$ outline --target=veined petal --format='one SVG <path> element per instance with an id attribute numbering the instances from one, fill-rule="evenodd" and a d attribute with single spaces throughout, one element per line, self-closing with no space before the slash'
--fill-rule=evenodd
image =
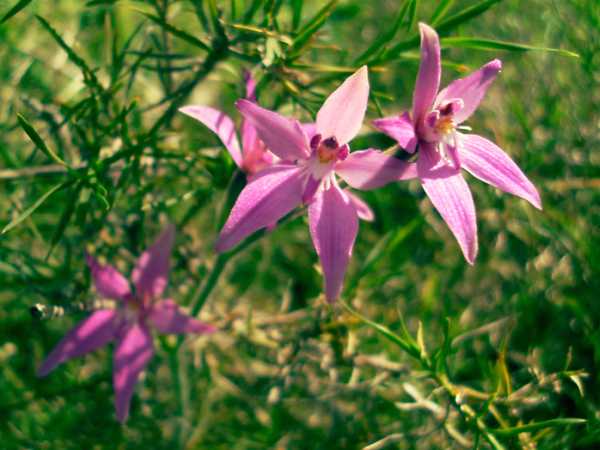
<path id="1" fill-rule="evenodd" d="M 415 124 L 419 123 L 423 117 L 431 108 L 436 97 L 439 87 L 441 75 L 441 55 L 439 39 L 437 34 L 434 29 L 423 23 L 419 23 L 419 27 L 421 39 L 421 60 L 413 97 L 413 120 Z"/>
<path id="2" fill-rule="evenodd" d="M 358 229 L 358 219 L 355 206 L 344 192 L 333 182 L 329 188 L 318 194 L 308 208 L 310 231 L 314 246 L 320 259 L 325 281 L 325 289 L 326 297 L 329 302 L 334 302 L 341 292 L 346 271 L 352 252 Z"/>
<path id="3" fill-rule="evenodd" d="M 504 191 L 520 197 L 528 201 L 538 209 L 542 209 L 541 201 L 538 191 L 513 160 L 500 148 L 492 142 L 478 135 L 460 135 L 459 152 L 462 166 L 473 175 L 483 181 Z"/>
<path id="4" fill-rule="evenodd" d="M 474 262 L 478 249 L 476 216 L 474 203 L 471 192 L 466 182 L 460 173 L 460 169 L 450 166 L 438 155 L 430 144 L 422 144 L 417 163 L 417 168 L 422 185 L 429 198 L 456 238 L 466 259 L 470 264 Z"/>
<path id="5" fill-rule="evenodd" d="M 109 299 L 124 300 L 131 296 L 131 292 L 129 282 L 120 272 L 110 265 L 101 265 L 90 255 L 86 255 L 86 261 L 90 269 L 95 288 L 100 295 Z"/>
<path id="6" fill-rule="evenodd" d="M 489 62 L 476 71 L 464 78 L 455 80 L 440 92 L 436 101 L 437 104 L 454 99 L 461 99 L 465 105 L 453 115 L 454 123 L 459 124 L 466 120 L 477 108 L 485 95 L 486 91 L 502 68 L 502 64 L 500 60 L 496 59 Z"/>
<path id="7" fill-rule="evenodd" d="M 38 370 L 38 376 L 45 376 L 58 365 L 69 359 L 77 357 L 94 350 L 104 345 L 113 339 L 117 330 L 119 324 L 117 311 L 113 310 L 98 310 L 85 319 L 80 322 L 66 334 L 44 361 Z"/>
<path id="8" fill-rule="evenodd" d="M 404 162 L 397 158 L 385 154 L 378 150 L 368 149 L 350 153 L 348 157 L 343 161 L 338 162 L 335 167 L 335 172 L 351 186 L 351 187 L 364 190 L 375 189 L 393 181 L 405 180 L 415 178 L 417 175 L 415 164 Z"/>
<path id="9" fill-rule="evenodd" d="M 308 158 L 310 154 L 308 141 L 298 121 L 287 118 L 275 112 L 263 108 L 250 101 L 242 99 L 236 102 L 236 106 L 243 116 L 254 126 L 259 137 L 266 145 L 269 150 L 282 159 L 291 161 Z"/>
<path id="10" fill-rule="evenodd" d="M 218 136 L 232 157 L 237 166 L 241 168 L 242 162 L 242 155 L 238 139 L 236 135 L 234 123 L 231 118 L 224 113 L 211 107 L 196 105 L 194 106 L 186 106 L 179 109 L 179 111 L 201 122 Z"/>
<path id="11" fill-rule="evenodd" d="M 218 252 L 226 251 L 254 232 L 275 223 L 282 217 L 298 206 L 302 201 L 303 190 L 306 179 L 306 175 L 302 169 L 294 165 L 279 164 L 267 168 L 256 174 L 239 195 L 219 236 L 216 246 Z"/>
<path id="12" fill-rule="evenodd" d="M 214 333 L 218 329 L 212 325 L 202 322 L 182 312 L 173 300 L 167 299 L 154 304 L 149 315 L 149 319 L 159 332 L 166 334 L 183 334 L 187 333 L 204 334 Z"/>
<path id="13" fill-rule="evenodd" d="M 301 125 L 309 141 L 317 134 L 317 127 L 316 123 L 302 123 Z"/>
<path id="14" fill-rule="evenodd" d="M 370 222 L 374 220 L 375 216 L 372 210 L 366 202 L 361 198 L 357 195 L 352 192 L 348 189 L 345 189 L 344 192 L 348 197 L 354 206 L 356 210 L 357 215 L 359 219 Z"/>
<path id="15" fill-rule="evenodd" d="M 120 340 L 117 344 L 114 354 L 113 381 L 115 396 L 115 405 L 117 418 L 122 423 L 126 421 L 129 412 L 130 402 L 134 388 L 140 374 L 146 366 L 152 357 L 154 352 L 152 338 L 147 328 L 139 323 L 135 323 L 124 330 Z"/>
<path id="16" fill-rule="evenodd" d="M 169 266 L 170 256 L 175 237 L 175 226 L 170 223 L 166 228 L 151 246 L 139 257 L 136 265 L 132 273 L 132 279 L 135 284 L 138 296 L 142 297 L 146 294 L 150 294 L 153 297 L 160 297 L 167 286 L 169 274 Z"/>
<path id="17" fill-rule="evenodd" d="M 323 139 L 335 137 L 340 146 L 349 142 L 360 131 L 367 107 L 369 92 L 368 70 L 366 66 L 362 66 L 359 70 L 345 80 L 326 100 L 317 114 L 316 124 L 318 133 L 322 135 Z"/>
<path id="18" fill-rule="evenodd" d="M 414 153 L 418 140 L 415 134 L 414 127 L 409 113 L 407 111 L 401 115 L 377 119 L 373 121 L 373 125 L 378 129 L 392 138 L 396 140 L 401 147 L 410 153 Z"/>

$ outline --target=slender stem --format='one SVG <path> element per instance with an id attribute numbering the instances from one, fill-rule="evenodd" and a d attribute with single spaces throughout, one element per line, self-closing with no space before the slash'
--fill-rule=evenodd
<path id="1" fill-rule="evenodd" d="M 191 303 L 191 315 L 194 316 L 198 315 L 216 284 L 228 261 L 231 257 L 231 253 L 226 253 L 222 254 L 219 254 L 211 271 L 208 277 L 204 283 L 201 289 L 198 290 L 192 298 Z"/>

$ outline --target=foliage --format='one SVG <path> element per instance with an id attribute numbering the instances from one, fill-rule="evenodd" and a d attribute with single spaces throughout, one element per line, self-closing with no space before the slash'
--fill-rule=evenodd
<path id="1" fill-rule="evenodd" d="M 197 448 L 201 449 L 326 448 L 591 448 L 600 445 L 598 421 L 600 346 L 600 279 L 599 138 L 600 6 L 593 0 L 566 2 L 470 1 L 164 0 L 63 0 L 55 2 L 0 1 L 0 214 L 3 229 L 0 238 L 0 439 L 3 448 Z M 273 231 L 256 235 L 230 254 L 215 256 L 214 238 L 244 180 L 211 132 L 176 111 L 185 103 L 213 105 L 235 116 L 234 101 L 243 95 L 242 70 L 255 73 L 261 105 L 310 121 L 327 94 L 360 64 L 369 64 L 372 84 L 368 120 L 408 107 L 418 63 L 417 21 L 432 23 L 441 34 L 448 80 L 496 56 L 504 59 L 503 71 L 472 124 L 506 148 L 541 190 L 544 212 L 482 184 L 472 184 L 479 215 L 480 254 L 474 267 L 466 265 L 452 236 L 414 182 L 397 183 L 364 195 L 376 213 L 375 223 L 362 223 L 341 303 L 329 308 L 321 297 L 321 276 L 302 216 L 292 214 Z M 54 344 L 83 313 L 68 306 L 93 301 L 84 251 L 110 260 L 126 273 L 168 219 L 178 226 L 170 291 L 172 298 L 223 330 L 210 339 L 163 339 L 135 395 L 129 422 L 123 428 L 114 419 L 109 354 L 104 350 L 65 365 L 45 379 L 35 378 L 35 369 Z M 352 147 L 390 148 L 394 143 L 368 126 Z M 64 307 L 68 313 L 33 319 L 29 308 L 37 303 Z"/>

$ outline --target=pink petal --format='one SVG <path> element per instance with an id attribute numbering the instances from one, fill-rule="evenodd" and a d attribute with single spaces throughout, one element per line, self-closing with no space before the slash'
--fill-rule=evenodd
<path id="1" fill-rule="evenodd" d="M 166 334 L 183 334 L 187 333 L 204 334 L 212 333 L 216 331 L 216 327 L 205 323 L 191 317 L 182 312 L 173 300 L 169 299 L 154 304 L 149 315 L 149 319 L 159 332 Z"/>
<path id="2" fill-rule="evenodd" d="M 415 164 L 407 163 L 397 158 L 385 154 L 379 150 L 367 149 L 353 152 L 343 161 L 337 163 L 335 167 L 335 172 L 348 183 L 351 187 L 364 190 L 374 189 L 394 181 L 411 179 L 417 176 Z"/>
<path id="3" fill-rule="evenodd" d="M 335 136 L 340 146 L 349 142 L 360 131 L 367 107 L 369 92 L 368 70 L 366 66 L 363 66 L 344 81 L 326 100 L 317 114 L 317 131 L 322 135 L 323 139 Z"/>
<path id="4" fill-rule="evenodd" d="M 175 237 L 175 225 L 168 225 L 151 247 L 150 247 L 139 257 L 136 265 L 132 273 L 132 279 L 135 283 L 138 296 L 143 298 L 147 293 L 155 298 L 161 296 L 168 283 L 170 256 Z"/>
<path id="5" fill-rule="evenodd" d="M 316 123 L 302 123 L 301 125 L 309 141 L 317 134 L 317 127 Z"/>
<path id="6" fill-rule="evenodd" d="M 211 107 L 197 105 L 195 106 L 186 106 L 179 109 L 179 111 L 201 122 L 218 136 L 232 157 L 237 166 L 241 168 L 242 162 L 242 155 L 239 143 L 236 135 L 234 123 L 231 118 L 224 113 Z"/>
<path id="7" fill-rule="evenodd" d="M 294 165 L 277 164 L 257 173 L 241 192 L 219 236 L 216 246 L 218 252 L 226 251 L 254 232 L 275 223 L 282 217 L 291 211 L 302 202 L 302 197 L 306 176 L 303 170 Z"/>
<path id="8" fill-rule="evenodd" d="M 344 192 L 348 197 L 352 203 L 356 210 L 357 215 L 359 219 L 370 222 L 374 220 L 375 216 L 373 212 L 366 202 L 357 195 L 352 192 L 349 189 L 345 189 Z"/>
<path id="9" fill-rule="evenodd" d="M 418 140 L 415 134 L 414 127 L 409 113 L 407 111 L 401 115 L 377 119 L 373 121 L 373 125 L 381 131 L 397 141 L 400 146 L 401 147 L 410 153 L 414 153 Z"/>
<path id="10" fill-rule="evenodd" d="M 236 102 L 236 106 L 243 116 L 254 126 L 259 137 L 266 145 L 268 149 L 283 160 L 294 161 L 300 159 L 306 159 L 310 155 L 308 141 L 298 121 L 287 118 L 275 112 L 263 108 L 250 101 L 242 99 Z"/>
<path id="11" fill-rule="evenodd" d="M 435 207 L 447 224 L 457 240 L 467 261 L 472 265 L 478 250 L 476 216 L 474 202 L 468 185 L 460 173 L 460 168 L 450 167 L 435 151 L 432 145 L 422 143 L 417 164 L 417 168 L 423 188 Z"/>
<path id="12" fill-rule="evenodd" d="M 109 299 L 124 300 L 130 297 L 131 293 L 129 282 L 124 276 L 113 267 L 109 265 L 101 265 L 90 255 L 86 255 L 86 261 L 90 269 L 95 288 L 100 295 Z"/>
<path id="13" fill-rule="evenodd" d="M 310 231 L 314 246 L 320 259 L 325 281 L 325 289 L 326 297 L 329 302 L 335 301 L 341 292 L 346 271 L 352 252 L 358 229 L 358 219 L 356 210 L 354 205 L 345 193 L 332 183 L 330 188 L 318 194 L 308 208 Z"/>
<path id="14" fill-rule="evenodd" d="M 419 23 L 419 27 L 421 38 L 421 60 L 413 97 L 413 119 L 415 124 L 419 123 L 427 112 L 431 109 L 439 88 L 441 73 L 441 57 L 439 39 L 437 34 L 434 29 L 423 23 Z"/>
<path id="15" fill-rule="evenodd" d="M 104 345 L 113 339 L 119 324 L 117 312 L 113 310 L 98 310 L 85 319 L 81 321 L 65 335 L 59 343 L 47 357 L 38 370 L 38 376 L 42 377 L 47 375 L 51 371 L 58 365 L 69 359 L 77 357 L 94 350 Z"/>
<path id="16" fill-rule="evenodd" d="M 464 104 L 463 108 L 456 112 L 453 116 L 455 123 L 459 124 L 467 119 L 476 110 L 483 98 L 488 88 L 494 80 L 502 67 L 501 60 L 495 59 L 485 65 L 465 78 L 455 80 L 439 93 L 436 103 L 440 103 L 446 101 L 454 99 L 461 99 Z"/>
<path id="17" fill-rule="evenodd" d="M 115 405 L 117 418 L 122 423 L 126 421 L 129 412 L 130 402 L 134 388 L 140 374 L 144 369 L 152 357 L 154 352 L 152 338 L 147 328 L 139 323 L 136 323 L 123 330 L 123 334 L 116 347 L 114 355 L 113 382 L 115 394 Z"/>
<path id="18" fill-rule="evenodd" d="M 460 135 L 459 152 L 462 166 L 477 178 L 502 190 L 525 199 L 538 209 L 542 209 L 541 201 L 538 191 L 513 160 L 500 148 L 492 142 L 478 135 Z"/>

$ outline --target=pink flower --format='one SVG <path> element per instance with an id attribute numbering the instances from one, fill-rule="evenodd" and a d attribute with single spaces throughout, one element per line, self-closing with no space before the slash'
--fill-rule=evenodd
<path id="1" fill-rule="evenodd" d="M 69 359 L 81 356 L 115 340 L 113 374 L 116 414 L 119 421 L 124 423 L 127 418 L 134 387 L 142 370 L 146 367 L 154 352 L 149 326 L 155 327 L 160 333 L 182 334 L 186 333 L 205 334 L 217 331 L 214 327 L 199 321 L 182 313 L 172 299 L 162 299 L 162 295 L 167 285 L 169 270 L 169 260 L 175 232 L 174 226 L 169 226 L 159 237 L 154 244 L 140 256 L 131 276 L 135 289 L 134 294 L 127 279 L 110 265 L 102 266 L 89 255 L 87 259 L 96 289 L 101 296 L 118 301 L 118 308 L 97 310 L 70 330 L 44 361 L 38 371 L 38 376 L 45 376 L 57 366 Z"/>
<path id="2" fill-rule="evenodd" d="M 252 233 L 275 222 L 303 203 L 308 204 L 309 225 L 313 242 L 320 259 L 325 279 L 325 291 L 328 301 L 334 301 L 339 295 L 358 229 L 358 218 L 372 214 L 364 202 L 339 187 L 335 174 L 339 175 L 351 188 L 372 189 L 403 178 L 402 170 L 408 166 L 399 160 L 372 149 L 350 153 L 348 143 L 359 131 L 366 111 L 369 92 L 367 68 L 363 66 L 329 96 L 317 114 L 316 133 L 309 139 L 306 126 L 245 100 L 238 100 L 237 106 L 242 115 L 254 126 L 259 137 L 281 161 L 258 173 L 241 192 L 219 236 L 216 247 L 219 252 L 228 250 Z"/>
<path id="3" fill-rule="evenodd" d="M 414 93 L 412 115 L 407 112 L 401 115 L 376 120 L 373 125 L 396 140 L 409 154 L 418 149 L 417 172 L 424 190 L 455 236 L 467 261 L 472 264 L 478 252 L 476 214 L 471 192 L 461 173 L 462 167 L 477 178 L 506 192 L 522 197 L 541 210 L 541 200 L 535 187 L 506 153 L 489 140 L 474 134 L 463 134 L 458 132 L 459 126 L 476 110 L 486 91 L 501 69 L 501 62 L 495 59 L 465 78 L 455 80 L 447 87 L 438 93 L 441 75 L 441 63 L 439 39 L 436 32 L 430 27 L 421 22 L 421 62 Z"/>
<path id="4" fill-rule="evenodd" d="M 233 120 L 223 112 L 207 106 L 196 105 L 181 107 L 179 111 L 201 122 L 218 136 L 232 157 L 237 166 L 248 175 L 252 175 L 273 163 L 275 159 L 274 155 L 268 151 L 264 144 L 257 136 L 255 128 L 246 120 L 242 121 L 241 132 L 242 147 L 240 147 Z M 256 103 L 255 89 L 256 84 L 250 73 L 246 73 L 246 98 Z"/>

